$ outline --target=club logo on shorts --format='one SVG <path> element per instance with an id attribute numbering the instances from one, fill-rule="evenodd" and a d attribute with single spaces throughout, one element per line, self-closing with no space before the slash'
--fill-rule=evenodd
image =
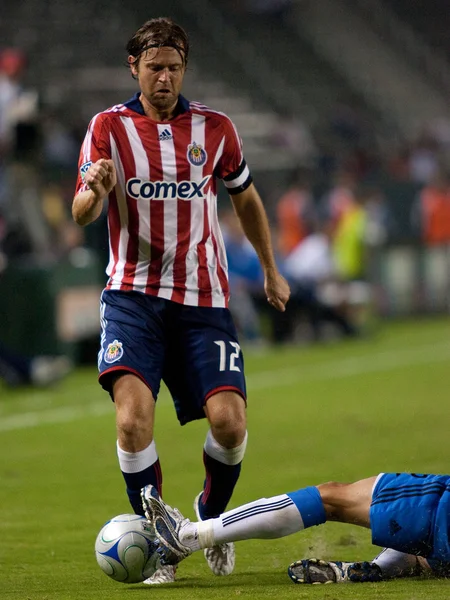
<path id="1" fill-rule="evenodd" d="M 188 161 L 194 166 L 200 166 L 204 165 L 207 160 L 207 154 L 202 145 L 198 144 L 194 141 L 192 144 L 188 145 L 187 154 Z"/>
<path id="2" fill-rule="evenodd" d="M 112 343 L 108 344 L 107 348 L 104 355 L 104 361 L 109 364 L 118 361 L 122 357 L 124 352 L 123 348 L 123 344 L 117 340 L 114 340 Z"/>
<path id="3" fill-rule="evenodd" d="M 92 164 L 92 161 L 87 161 L 89 162 L 85 162 L 80 168 L 80 174 L 83 181 L 84 181 L 85 177 L 86 174 L 89 168 Z"/>

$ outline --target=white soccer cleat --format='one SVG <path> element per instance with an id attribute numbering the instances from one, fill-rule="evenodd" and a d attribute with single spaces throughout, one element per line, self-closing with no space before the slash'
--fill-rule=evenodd
<path id="1" fill-rule="evenodd" d="M 160 497 L 156 488 L 151 485 L 147 485 L 141 491 L 142 504 L 145 512 L 146 517 L 153 527 L 159 543 L 158 552 L 162 566 L 172 565 L 176 564 L 191 554 L 192 550 L 180 541 L 179 534 L 181 527 L 190 522 L 180 512 L 178 509 L 170 507 Z"/>
<path id="2" fill-rule="evenodd" d="M 150 578 L 146 579 L 143 583 L 149 585 L 157 585 L 171 583 L 175 582 L 176 566 L 172 565 L 164 565 L 159 568 Z"/>
<path id="3" fill-rule="evenodd" d="M 204 549 L 204 555 L 208 564 L 208 565 L 213 573 L 218 576 L 223 576 L 231 574 L 233 572 L 235 565 L 235 548 L 234 543 L 224 543 L 213 547 Z M 194 500 L 194 510 L 198 520 L 202 520 L 200 515 L 199 506 L 200 499 L 203 492 L 200 492 Z"/>

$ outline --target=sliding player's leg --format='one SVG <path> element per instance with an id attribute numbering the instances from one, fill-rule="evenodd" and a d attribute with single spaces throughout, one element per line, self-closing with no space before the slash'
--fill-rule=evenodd
<path id="1" fill-rule="evenodd" d="M 327 483 L 320 486 L 303 488 L 293 492 L 255 501 L 226 512 L 216 518 L 193 523 L 182 517 L 177 519 L 160 499 L 155 489 L 150 486 L 145 487 L 142 494 L 146 515 L 154 524 L 163 548 L 169 547 L 168 561 L 181 560 L 194 551 L 220 544 L 247 539 L 266 539 L 279 538 L 325 522 L 327 519 L 348 522 L 368 527 L 371 492 L 375 477 L 352 484 Z"/>

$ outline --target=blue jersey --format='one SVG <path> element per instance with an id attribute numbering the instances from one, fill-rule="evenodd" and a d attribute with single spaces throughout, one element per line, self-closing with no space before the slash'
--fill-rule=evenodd
<path id="1" fill-rule="evenodd" d="M 227 390 L 234 391 L 246 399 L 246 392 L 243 357 L 232 318 L 228 309 L 185 305 L 142 293 L 108 290 L 103 292 L 101 304 L 101 348 L 99 354 L 100 383 L 112 396 L 112 378 L 120 372 L 132 373 L 146 383 L 156 400 L 159 392 L 161 379 L 165 382 L 172 396 L 180 424 L 205 417 L 204 406 L 208 398 L 220 391 Z"/>
<path id="2" fill-rule="evenodd" d="M 373 544 L 391 548 L 407 553 L 425 557 L 431 560 L 450 562 L 449 532 L 450 492 L 450 475 L 409 474 L 405 473 L 387 473 L 380 476 L 374 488 L 370 512 L 370 518 Z"/>

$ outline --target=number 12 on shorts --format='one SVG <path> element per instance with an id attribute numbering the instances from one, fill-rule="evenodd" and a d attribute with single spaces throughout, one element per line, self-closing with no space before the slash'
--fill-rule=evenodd
<path id="1" fill-rule="evenodd" d="M 236 351 L 232 352 L 230 350 L 229 359 L 229 363 L 228 370 L 233 371 L 240 371 L 239 366 L 234 362 L 238 359 L 241 350 L 240 345 L 236 342 L 229 341 L 229 345 Z M 226 342 L 222 340 L 213 342 L 220 347 L 219 364 L 219 371 L 223 371 L 227 370 L 227 347 Z"/>

